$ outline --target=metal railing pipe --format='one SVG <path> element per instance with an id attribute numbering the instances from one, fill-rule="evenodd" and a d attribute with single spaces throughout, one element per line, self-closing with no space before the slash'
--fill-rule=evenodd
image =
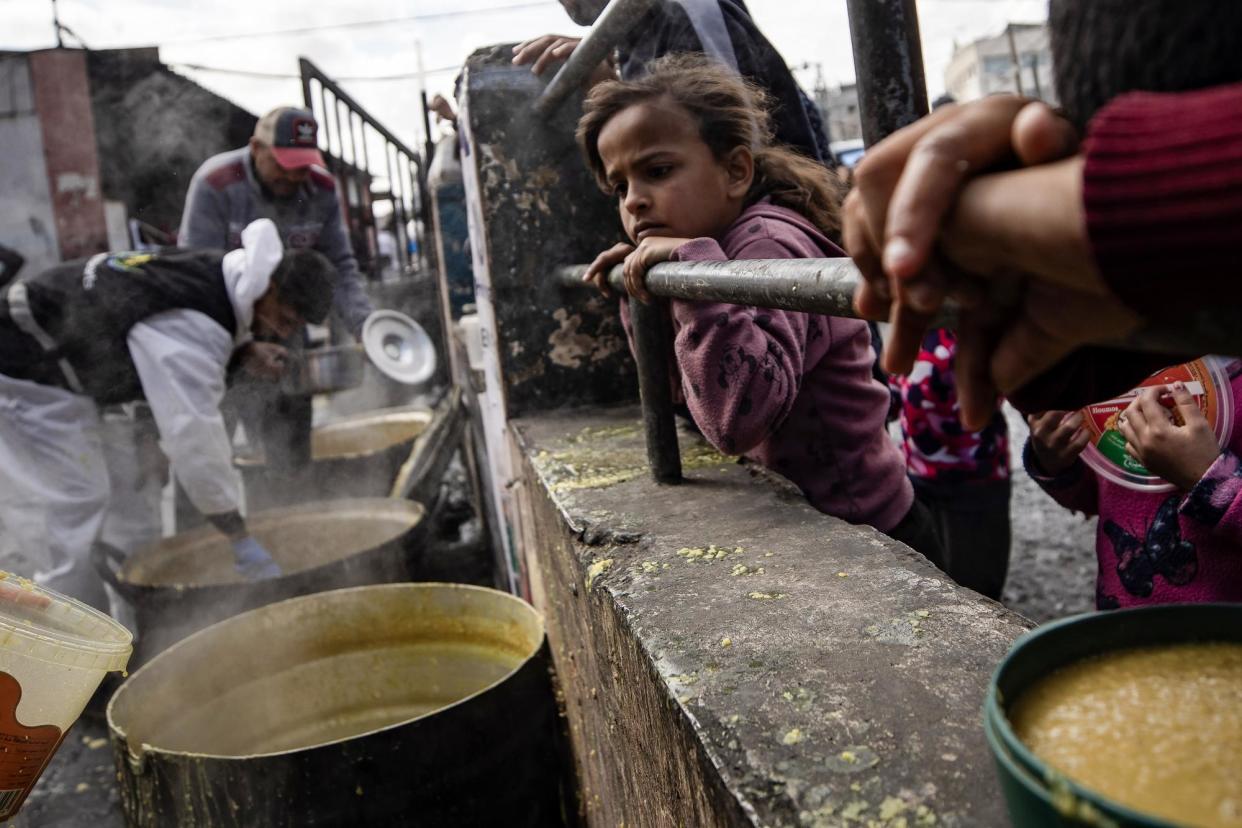
<path id="1" fill-rule="evenodd" d="M 694 301 L 710 301 L 857 318 L 852 299 L 861 277 L 854 262 L 847 258 L 824 259 L 737 260 L 726 262 L 666 262 L 649 269 L 645 283 L 653 296 Z M 1242 311 L 1224 306 L 1169 320 L 1154 320 L 1138 331 L 1120 340 L 1102 343 L 1116 348 L 1162 354 L 1196 356 L 1210 354 L 1242 356 Z M 565 286 L 582 286 L 587 265 L 572 265 L 559 268 L 555 278 Z M 955 327 L 956 310 L 949 302 L 933 322 L 932 327 Z M 624 296 L 623 266 L 618 265 L 609 274 L 609 284 Z"/>
<path id="2" fill-rule="evenodd" d="M 922 117 L 929 109 L 915 0 L 847 0 L 863 136 L 866 146 L 871 146 L 892 132 Z"/>
<path id="3" fill-rule="evenodd" d="M 536 112 L 545 118 L 553 113 L 570 93 L 583 85 L 595 69 L 634 26 L 648 12 L 653 0 L 610 0 L 591 29 L 550 82 L 534 105 Z"/>
<path id="4" fill-rule="evenodd" d="M 671 324 L 666 306 L 659 304 L 646 304 L 630 297 L 629 304 L 638 373 L 648 460 L 653 477 L 658 484 L 673 484 L 681 482 L 682 471 L 669 369 L 672 351 L 670 342 Z"/>

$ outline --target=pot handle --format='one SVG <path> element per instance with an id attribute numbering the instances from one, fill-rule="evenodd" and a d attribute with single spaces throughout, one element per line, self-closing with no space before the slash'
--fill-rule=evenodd
<path id="1" fill-rule="evenodd" d="M 134 589 L 120 578 L 120 570 L 126 559 L 125 554 L 119 549 L 101 541 L 97 541 L 92 545 L 91 552 L 92 562 L 97 572 L 104 581 L 131 604 L 136 604 L 136 594 Z"/>

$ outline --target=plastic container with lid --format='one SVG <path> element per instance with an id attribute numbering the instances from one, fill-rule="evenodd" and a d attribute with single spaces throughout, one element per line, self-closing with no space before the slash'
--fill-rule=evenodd
<path id="1" fill-rule="evenodd" d="M 82 603 L 11 574 L 0 572 L 0 821 L 15 815 L 67 732 L 107 673 L 125 670 L 132 648 L 132 634 L 110 617 Z"/>
<path id="2" fill-rule="evenodd" d="M 1096 472 L 1105 478 L 1133 490 L 1154 492 L 1171 491 L 1176 487 L 1153 474 L 1126 451 L 1126 439 L 1116 427 L 1117 418 L 1144 388 L 1183 382 L 1195 399 L 1217 438 L 1218 444 L 1222 448 L 1228 444 L 1233 431 L 1234 397 L 1227 370 L 1230 360 L 1212 356 L 1169 367 L 1156 372 L 1131 391 L 1112 399 L 1086 406 L 1082 410 L 1083 424 L 1090 436 L 1090 441 L 1082 455 L 1083 461 Z"/>

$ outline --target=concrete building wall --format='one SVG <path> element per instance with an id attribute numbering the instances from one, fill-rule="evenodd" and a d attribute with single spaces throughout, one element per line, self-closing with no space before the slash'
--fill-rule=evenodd
<path id="1" fill-rule="evenodd" d="M 87 80 L 85 51 L 55 49 L 30 53 L 29 58 L 35 105 L 41 130 L 46 173 L 61 259 L 71 259 L 90 255 L 107 249 L 108 243 L 88 79 Z"/>
<path id="2" fill-rule="evenodd" d="M 1037 97 L 1055 105 L 1057 101 L 1054 86 L 1051 54 L 1047 29 L 1043 24 L 1010 24 L 1005 31 L 993 37 L 981 39 L 956 50 L 945 75 L 946 90 L 958 101 L 967 101 L 1003 92 L 1020 92 L 1029 97 Z M 1021 90 L 1015 77 L 1013 54 L 1016 50 L 1020 68 Z M 1014 41 L 1011 50 L 1009 39 L 1010 30 Z"/>
<path id="3" fill-rule="evenodd" d="M 44 160 L 42 131 L 36 111 L 28 58 L 22 55 L 0 55 L 0 147 L 4 148 L 0 155 L 0 242 L 20 252 L 26 260 L 26 269 L 38 270 L 59 262 L 59 243 Z"/>
<path id="4" fill-rule="evenodd" d="M 831 141 L 837 141 L 858 139 L 862 138 L 861 121 L 858 105 L 857 85 L 853 84 L 845 84 L 833 89 L 825 89 L 824 98 L 820 105 L 830 129 Z"/>

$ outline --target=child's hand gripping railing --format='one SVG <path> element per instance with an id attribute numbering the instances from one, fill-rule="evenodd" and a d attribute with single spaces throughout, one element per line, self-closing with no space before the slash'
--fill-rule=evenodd
<path id="1" fill-rule="evenodd" d="M 849 258 L 819 259 L 740 260 L 721 262 L 665 262 L 652 267 L 646 274 L 646 289 L 655 297 L 727 303 L 857 318 L 852 299 L 861 276 Z M 671 351 L 668 342 L 669 323 L 666 310 L 658 304 L 646 305 L 631 298 L 630 303 L 648 452 L 654 478 L 664 484 L 682 479 L 668 371 Z M 1242 313 L 1230 308 L 1220 308 L 1173 320 L 1155 321 L 1120 342 L 1108 343 L 1122 349 L 1190 356 L 1217 354 L 1242 356 Z M 587 265 L 573 265 L 560 268 L 555 276 L 565 286 L 590 287 L 582 281 Z M 947 304 L 931 326 L 952 328 L 956 320 L 955 308 Z M 609 274 L 609 283 L 616 292 L 625 295 L 622 266 L 618 264 Z M 1005 290 L 1009 303 L 1017 299 L 1013 290 Z"/>

